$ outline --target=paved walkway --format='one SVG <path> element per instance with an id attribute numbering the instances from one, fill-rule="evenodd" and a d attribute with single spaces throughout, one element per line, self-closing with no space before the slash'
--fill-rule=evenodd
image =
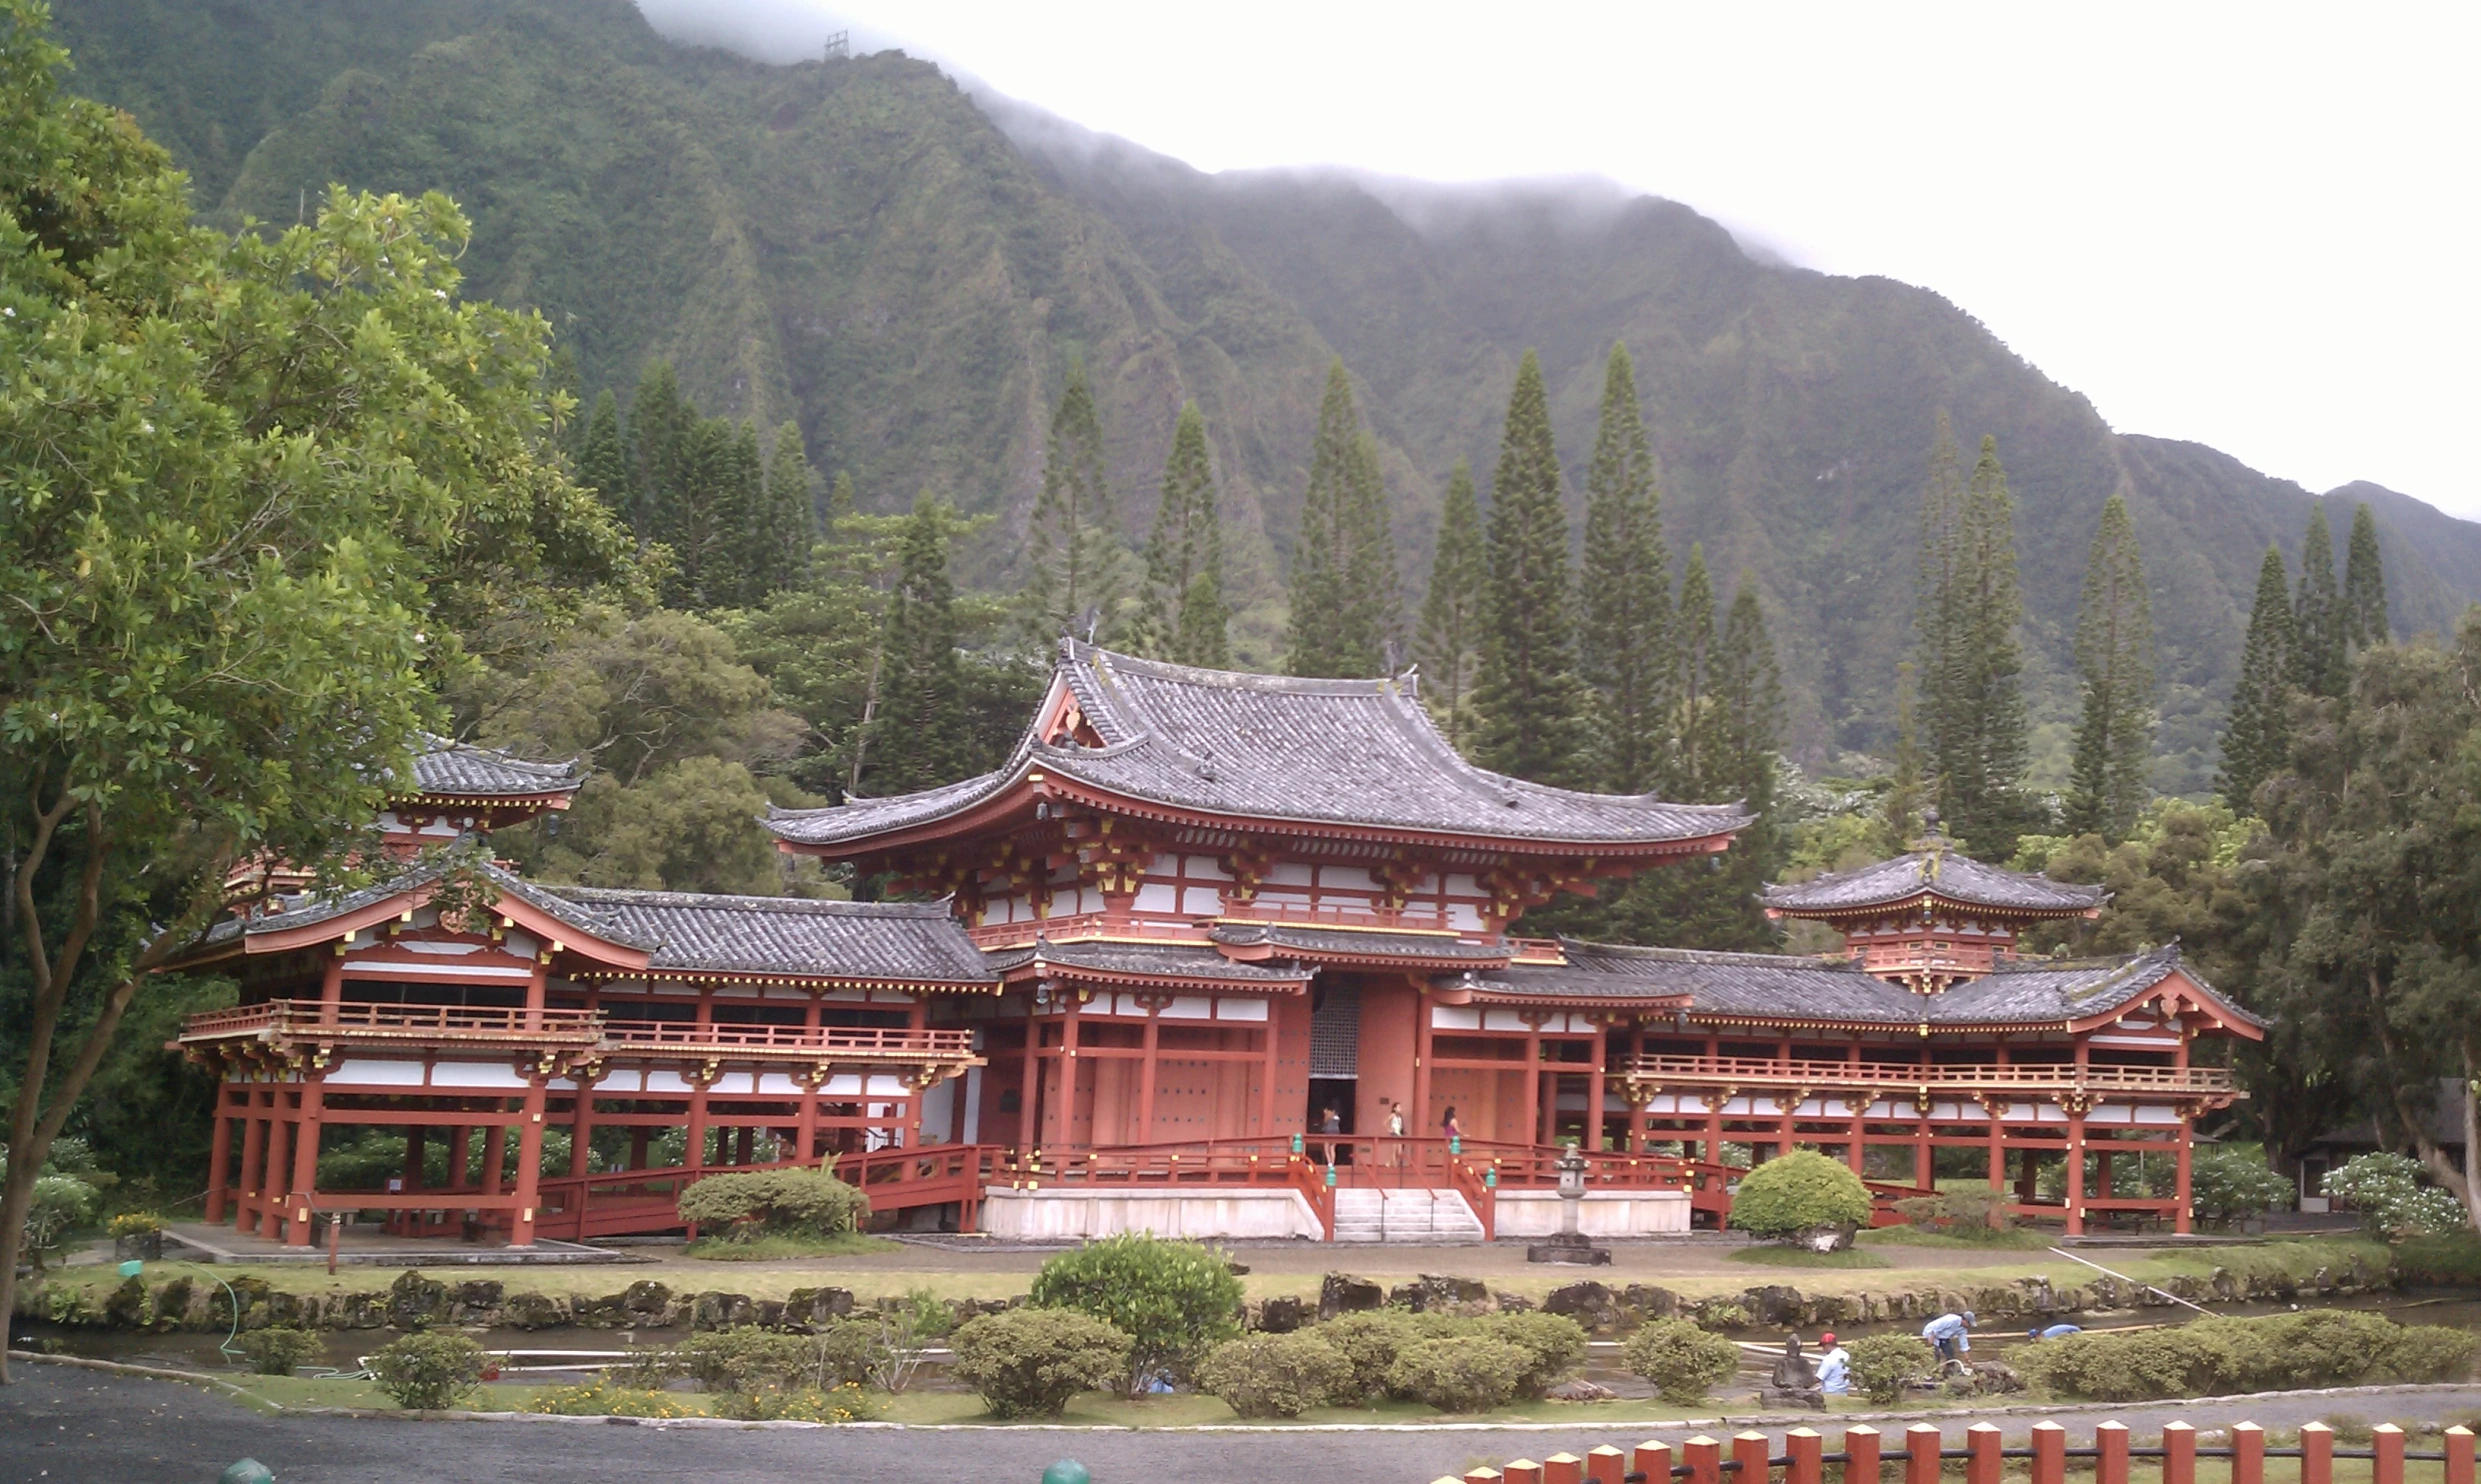
<path id="1" fill-rule="evenodd" d="M 1254 1484 L 1306 1479 L 1325 1484 L 1420 1484 L 1480 1463 L 1685 1435 L 1685 1428 L 1596 1428 L 1582 1412 L 1577 1426 L 1556 1431 L 1472 1430 L 1211 1432 L 1053 1431 L 1020 1428 L 670 1429 L 567 1423 L 437 1422 L 291 1416 L 265 1419 L 203 1388 L 23 1362 L 12 1368 L 18 1383 L 0 1390 L 0 1484 L 209 1484 L 227 1462 L 252 1455 L 272 1468 L 280 1484 L 394 1484 L 407 1480 L 541 1484 L 784 1484 L 784 1480 L 1034 1484 L 1047 1464 L 1067 1456 L 1084 1462 L 1098 1484 Z M 2146 1434 L 2175 1418 L 2210 1427 L 2248 1419 L 2278 1429 L 2345 1413 L 2372 1421 L 2457 1418 L 2481 1411 L 2481 1385 L 2351 1396 L 2300 1395 L 2169 1409 L 2130 1406 L 2055 1417 L 2081 1442 L 2095 1422 L 2113 1417 Z M 2036 1418 L 2000 1418 L 2013 1438 Z M 1960 1414 L 1943 1424 L 1958 1435 L 1970 1419 Z"/>

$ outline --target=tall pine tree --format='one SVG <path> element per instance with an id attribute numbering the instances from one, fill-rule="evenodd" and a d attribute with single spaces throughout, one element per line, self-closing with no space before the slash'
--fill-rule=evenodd
<path id="1" fill-rule="evenodd" d="M 2031 823 L 2031 809 L 2020 787 L 2029 749 L 2028 720 L 2021 690 L 2022 651 L 2016 630 L 2022 614 L 2014 541 L 2012 502 L 1993 438 L 1985 436 L 1969 485 L 1959 481 L 1952 429 L 1941 412 L 1923 513 L 1917 609 L 1923 721 L 1935 792 L 1948 830 L 1985 858 L 2003 859 L 2012 853 L 2017 836 Z"/>
<path id="2" fill-rule="evenodd" d="M 2342 697 L 2349 683 L 2347 648 L 2349 620 L 2336 579 L 2331 528 L 2323 500 L 2313 504 L 2302 548 L 2302 567 L 2294 603 L 2290 682 L 2297 689 L 2309 695 L 2329 698 Z"/>
<path id="3" fill-rule="evenodd" d="M 2289 576 L 2279 546 L 2270 545 L 2263 559 L 2241 661 L 2222 740 L 2216 791 L 2236 814 L 2251 814 L 2256 790 L 2264 780 L 2288 766 L 2290 759 L 2288 712 L 2293 622 Z"/>
<path id="4" fill-rule="evenodd" d="M 2374 515 L 2370 506 L 2364 502 L 2357 504 L 2348 541 L 2342 598 L 2347 642 L 2357 649 L 2366 649 L 2388 643 L 2391 634 L 2382 561 Z"/>
<path id="5" fill-rule="evenodd" d="M 1287 639 L 1287 669 L 1299 676 L 1367 677 L 1383 673 L 1388 668 L 1387 649 L 1399 627 L 1394 560 L 1389 514 L 1375 441 L 1361 430 L 1347 374 L 1340 358 L 1332 360 L 1315 433 L 1299 534 L 1294 553 L 1291 607 Z"/>
<path id="6" fill-rule="evenodd" d="M 958 654 L 959 627 L 949 566 L 950 540 L 958 521 L 953 511 L 926 493 L 919 496 L 902 532 L 897 580 L 886 610 L 881 676 L 872 728 L 876 736 L 868 779 L 871 793 L 884 795 L 928 788 L 969 776 L 978 760 L 964 704 L 964 690 Z"/>
<path id="7" fill-rule="evenodd" d="M 577 483 L 594 490 L 607 506 L 627 517 L 632 503 L 630 450 L 623 434 L 616 396 L 608 387 L 598 393 L 580 438 L 577 459 Z"/>
<path id="8" fill-rule="evenodd" d="M 1625 345 L 1615 342 L 1610 353 L 1594 451 L 1588 474 L 1581 576 L 1581 671 L 1596 692 L 1597 742 L 1602 786 L 1624 793 L 1645 793 L 1658 787 L 1672 747 L 1668 719 L 1673 679 L 1669 559 L 1663 536 L 1653 462 Z"/>
<path id="9" fill-rule="evenodd" d="M 1703 801 L 1723 776 L 1710 683 L 1716 637 L 1714 591 L 1701 543 L 1693 543 L 1685 565 L 1677 607 L 1675 628 L 1677 689 L 1670 731 L 1677 741 L 1671 760 L 1665 791 L 1674 798 L 1691 801 Z"/>
<path id="10" fill-rule="evenodd" d="M 1479 719 L 1474 750 L 1478 762 L 1498 771 L 1556 786 L 1581 787 L 1591 783 L 1590 691 L 1577 673 L 1568 558 L 1568 534 L 1546 392 L 1538 356 L 1529 348 L 1520 363 L 1505 423 L 1489 521 L 1486 627 L 1475 697 Z"/>
<path id="11" fill-rule="evenodd" d="M 1422 696 L 1450 743 L 1460 746 L 1471 731 L 1470 700 L 1482 631 L 1487 568 L 1474 483 L 1467 463 L 1459 459 L 1449 477 L 1434 557 L 1414 645 Z"/>
<path id="12" fill-rule="evenodd" d="M 1222 594 L 1222 536 L 1203 416 L 1193 401 L 1180 412 L 1162 481 L 1161 501 L 1146 549 L 1145 636 L 1147 652 L 1184 664 L 1215 668 L 1227 667 L 1229 611 Z"/>
<path id="13" fill-rule="evenodd" d="M 1021 619 L 1028 641 L 1045 649 L 1061 634 L 1085 636 L 1090 613 L 1097 642 L 1114 642 L 1128 617 L 1125 549 L 1113 516 L 1096 401 L 1082 362 L 1072 361 L 1050 431 L 1042 486 L 1028 526 L 1029 577 L 1021 596 Z"/>
<path id="14" fill-rule="evenodd" d="M 670 518 L 659 512 L 682 499 L 689 475 L 690 448 L 697 412 L 682 399 L 674 372 L 667 362 L 657 361 L 646 366 L 630 403 L 627 433 L 634 476 L 630 510 L 631 523 L 642 541 L 660 539 L 655 528 Z"/>
<path id="15" fill-rule="evenodd" d="M 2113 844 L 2126 837 L 2135 824 L 2149 793 L 2146 776 L 2156 718 L 2153 700 L 2155 674 L 2149 604 L 2138 541 L 2124 498 L 2115 492 L 2106 501 L 2088 558 L 2074 640 L 2083 702 L 2066 813 L 2070 833 L 2097 833 Z"/>
<path id="16" fill-rule="evenodd" d="M 749 563 L 756 592 L 760 596 L 797 585 L 804 576 L 814 538 L 812 474 L 798 425 L 788 420 L 776 430 L 765 470 L 761 514 L 751 532 Z"/>

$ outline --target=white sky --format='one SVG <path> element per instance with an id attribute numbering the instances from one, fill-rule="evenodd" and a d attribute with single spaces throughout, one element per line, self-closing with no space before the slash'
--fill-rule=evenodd
<path id="1" fill-rule="evenodd" d="M 858 51 L 897 45 L 1006 94 L 1209 170 L 1322 163 L 1446 181 L 1592 173 L 1691 205 L 1792 262 L 1834 273 L 1886 275 L 1940 291 L 2125 431 L 2199 440 L 2317 491 L 2364 477 L 2481 519 L 2471 417 L 2480 401 L 2481 263 L 2474 260 L 2481 159 L 2481 6 L 1998 5 L 1562 4 L 1498 7 L 1263 0 L 1247 6 L 946 0 L 639 0 L 663 29 L 788 58 L 848 24 Z"/>

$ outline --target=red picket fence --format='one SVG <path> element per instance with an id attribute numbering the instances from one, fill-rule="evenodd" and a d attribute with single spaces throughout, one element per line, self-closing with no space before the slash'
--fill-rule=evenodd
<path id="1" fill-rule="evenodd" d="M 2065 1427 L 2042 1421 L 2031 1428 L 2030 1447 L 2005 1448 L 2001 1429 L 1985 1422 L 1966 1429 L 1964 1448 L 1945 1448 L 1939 1428 L 1923 1422 L 1905 1430 L 1900 1450 L 1885 1450 L 1885 1435 L 1866 1425 L 1845 1430 L 1841 1451 L 1826 1452 L 1824 1435 L 1804 1427 L 1784 1434 L 1782 1454 L 1771 1454 L 1767 1434 L 1743 1431 L 1726 1442 L 1700 1435 L 1673 1446 L 1652 1440 L 1627 1451 L 1606 1444 L 1581 1457 L 1566 1453 L 1441 1478 L 1433 1484 L 1668 1484 L 1721 1484 L 1724 1474 L 1737 1475 L 1736 1484 L 1823 1484 L 1827 1466 L 1841 1465 L 1844 1484 L 1878 1484 L 1884 1464 L 1903 1459 L 1903 1484 L 1939 1484 L 1944 1464 L 1961 1460 L 1967 1484 L 2000 1484 L 2008 1462 L 2028 1463 L 2032 1484 L 2064 1484 L 2070 1459 L 2090 1464 L 2097 1484 L 2129 1484 L 2137 1460 L 2158 1460 L 2161 1484 L 2195 1484 L 2198 1459 L 2229 1460 L 2231 1484 L 2264 1484 L 2266 1459 L 2299 1459 L 2299 1484 L 2334 1484 L 2336 1460 L 2369 1460 L 2371 1484 L 2405 1484 L 2408 1463 L 2440 1464 L 2443 1484 L 2475 1484 L 2475 1433 L 2461 1426 L 2445 1430 L 2441 1451 L 2409 1451 L 2406 1434 L 2390 1424 L 2377 1427 L 2368 1448 L 2336 1448 L 2334 1431 L 2319 1422 L 2302 1427 L 2298 1447 L 2270 1447 L 2264 1430 L 2251 1422 L 2233 1426 L 2226 1446 L 2200 1447 L 2196 1427 L 2178 1421 L 2165 1425 L 2159 1447 L 2133 1447 L 2129 1429 L 2118 1423 L 2100 1424 L 2090 1447 L 2070 1448 Z"/>

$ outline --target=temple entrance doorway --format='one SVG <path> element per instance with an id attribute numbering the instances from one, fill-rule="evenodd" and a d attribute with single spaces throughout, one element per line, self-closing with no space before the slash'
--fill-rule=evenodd
<path id="1" fill-rule="evenodd" d="M 1312 989 L 1311 1060 L 1305 1127 L 1314 1142 L 1321 1133 L 1353 1134 L 1356 1126 L 1361 1010 L 1359 985 L 1351 980 L 1320 980 Z M 1350 1150 L 1339 1148 L 1332 1154 L 1322 1146 L 1316 1146 L 1321 1161 L 1350 1163 Z M 1327 1117 L 1331 1110 L 1336 1118 L 1331 1128 Z"/>

